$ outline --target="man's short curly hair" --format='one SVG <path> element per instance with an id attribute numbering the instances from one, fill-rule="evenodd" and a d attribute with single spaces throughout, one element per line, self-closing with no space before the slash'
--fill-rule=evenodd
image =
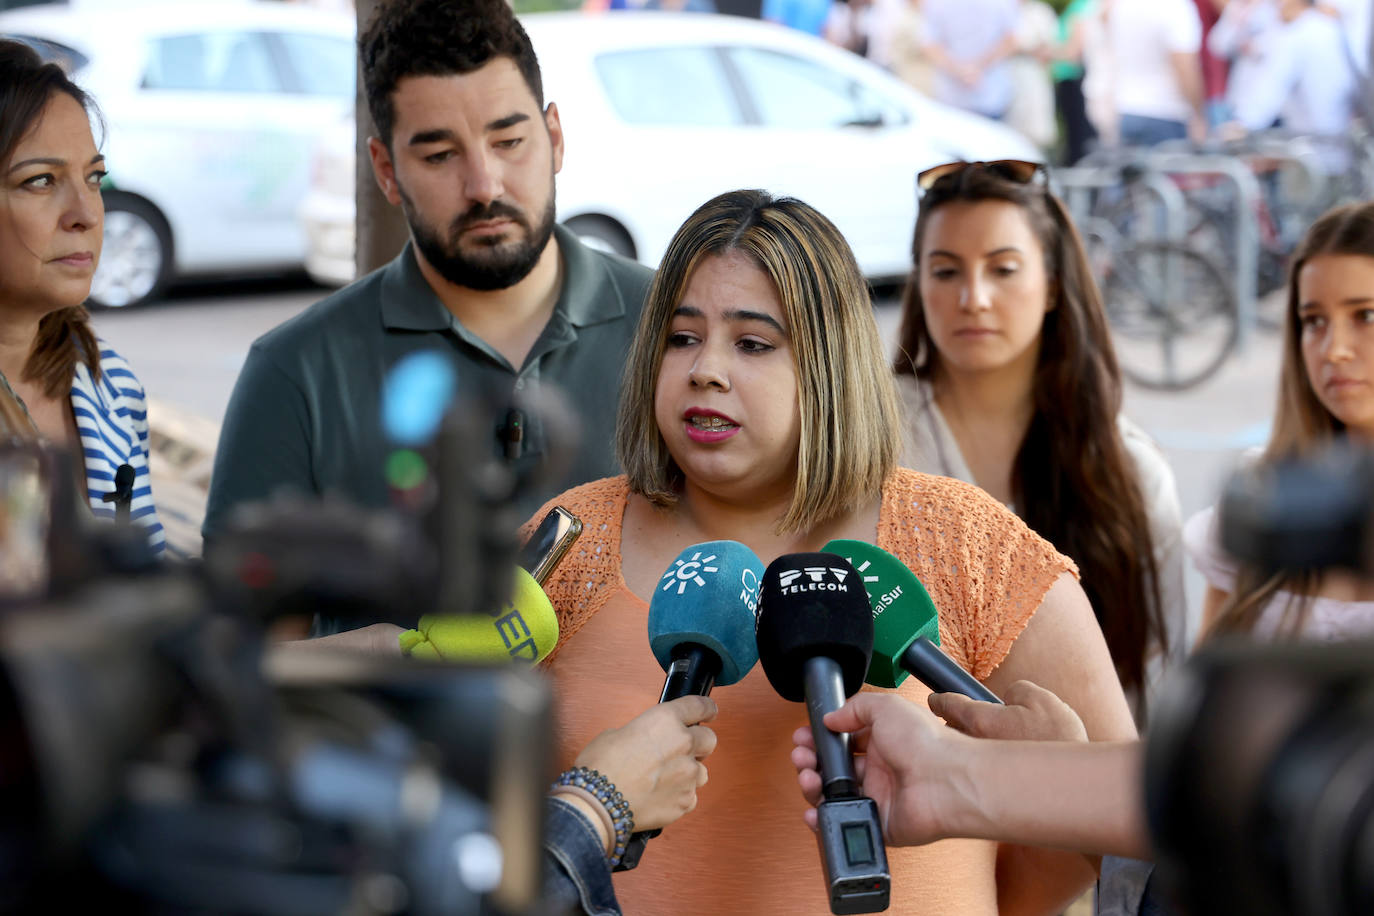
<path id="1" fill-rule="evenodd" d="M 380 137 L 390 150 L 395 117 L 393 94 L 401 79 L 418 76 L 445 76 L 470 73 L 503 56 L 511 59 L 523 76 L 539 107 L 543 108 L 542 78 L 531 41 L 506 0 L 389 0 L 381 5 L 359 40 L 359 54 L 364 90 L 371 117 Z"/>

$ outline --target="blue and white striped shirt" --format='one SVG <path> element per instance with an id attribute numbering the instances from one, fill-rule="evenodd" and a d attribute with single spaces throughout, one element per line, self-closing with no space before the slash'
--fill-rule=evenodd
<path id="1" fill-rule="evenodd" d="M 92 512 L 99 518 L 112 519 L 116 516 L 113 504 L 104 502 L 102 497 L 113 490 L 116 470 L 123 464 L 129 464 L 136 472 L 129 515 L 133 522 L 147 528 L 150 545 L 160 555 L 166 546 L 163 528 L 157 517 L 150 488 L 148 432 L 146 397 L 143 387 L 120 355 L 100 340 L 100 381 L 95 381 L 84 361 L 77 364 L 71 394 L 71 401 L 86 468 L 87 496 Z"/>

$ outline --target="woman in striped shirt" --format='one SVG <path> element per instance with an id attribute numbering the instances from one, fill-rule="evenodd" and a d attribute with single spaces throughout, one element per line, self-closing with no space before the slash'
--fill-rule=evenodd
<path id="1" fill-rule="evenodd" d="M 55 64 L 44 64 L 34 50 L 18 42 L 0 41 L 0 276 L 0 399 L 8 398 L 21 419 L 20 432 L 77 450 L 84 458 L 84 488 L 94 515 L 110 518 L 127 505 L 129 519 L 147 529 L 151 545 L 161 553 L 165 539 L 153 505 L 148 476 L 148 430 L 144 390 L 121 357 L 93 335 L 84 307 L 101 249 L 104 211 L 100 190 L 104 161 L 95 144 L 90 122 L 91 100 Z"/>

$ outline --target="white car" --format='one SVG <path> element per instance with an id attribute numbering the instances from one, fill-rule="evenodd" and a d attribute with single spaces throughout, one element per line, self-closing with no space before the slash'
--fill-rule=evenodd
<path id="1" fill-rule="evenodd" d="M 729 16 L 648 12 L 604 13 L 533 13 L 521 17 L 540 61 L 546 100 L 557 103 L 565 134 L 565 162 L 556 184 L 558 218 L 586 239 L 655 266 L 674 232 L 694 209 L 721 191 L 758 187 L 803 199 L 830 217 L 846 236 L 867 276 L 877 279 L 906 275 L 917 203 L 915 175 L 924 168 L 950 160 L 1042 159 L 1037 149 L 1009 127 L 935 102 L 880 68 L 814 37 L 774 24 Z M 343 284 L 354 276 L 354 135 L 351 121 L 343 121 L 323 138 L 302 215 L 311 242 L 306 269 L 320 282 Z"/>
<path id="2" fill-rule="evenodd" d="M 296 213 L 308 186 L 312 152 L 320 134 L 353 108 L 356 62 L 354 16 L 274 2 L 196 3 L 39 6 L 0 13 L 0 35 L 24 39 L 71 71 L 75 80 L 94 97 L 108 126 L 102 147 L 107 159 L 105 242 L 92 290 L 92 303 L 107 306 L 131 305 L 156 296 L 170 279 L 195 274 L 223 274 L 300 269 L 307 244 Z"/>

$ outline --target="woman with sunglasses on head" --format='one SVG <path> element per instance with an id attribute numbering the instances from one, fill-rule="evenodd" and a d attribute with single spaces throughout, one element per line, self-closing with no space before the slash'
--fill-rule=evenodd
<path id="1" fill-rule="evenodd" d="M 571 489 L 548 503 L 568 507 L 583 520 L 583 535 L 544 586 L 560 617 L 560 641 L 546 663 L 559 705 L 558 755 L 566 762 L 592 737 L 657 700 L 664 675 L 647 642 L 647 610 L 665 569 L 688 547 L 715 539 L 741 541 L 766 564 L 784 554 L 817 551 L 835 537 L 875 542 L 915 570 L 939 607 L 942 648 L 998 694 L 1021 678 L 1047 685 L 1077 711 L 1095 740 L 1134 737 L 1130 713 L 1071 562 L 978 488 L 897 468 L 898 406 L 863 276 L 838 230 L 811 206 L 758 191 L 736 191 L 712 199 L 691 216 L 670 243 L 645 304 L 622 382 L 616 447 L 627 474 Z M 710 781 L 698 794 L 698 810 L 650 842 L 637 869 L 617 875 L 616 892 L 627 913 L 828 914 L 816 840 L 805 825 L 789 756 L 793 731 L 807 720 L 804 707 L 778 697 L 760 667 L 711 695 L 720 707 Z M 1094 879 L 1092 867 L 1082 856 L 987 842 L 953 842 L 889 852 L 893 912 L 920 914 L 1056 913 Z M 922 705 L 931 693 L 912 677 L 896 693 Z"/>
<path id="2" fill-rule="evenodd" d="M 45 64 L 31 48 L 19 42 L 0 39 L 0 172 L 5 177 L 0 193 L 0 399 L 5 402 L 10 437 L 45 440 L 84 457 L 80 488 L 97 517 L 126 517 L 144 529 L 154 550 L 163 550 L 164 538 L 149 489 L 145 392 L 121 357 L 95 336 L 82 303 L 86 300 L 102 246 L 104 158 L 95 145 L 90 123 L 91 99 L 54 64 Z"/>
<path id="3" fill-rule="evenodd" d="M 1061 202 L 1047 188 L 1043 168 L 1033 162 L 1007 161 L 988 163 L 952 163 L 921 173 L 923 193 L 913 241 L 914 266 L 906 287 L 895 369 L 905 412 L 903 465 L 977 484 L 1024 519 L 1029 526 L 1076 562 L 1122 683 L 1142 725 L 1150 692 L 1168 663 L 1183 656 L 1192 640 L 1182 581 L 1180 508 L 1173 474 L 1162 454 L 1140 429 L 1121 414 L 1122 384 L 1103 307 L 1077 232 Z"/>
<path id="4" fill-rule="evenodd" d="M 1374 444 L 1374 202 L 1334 208 L 1314 222 L 1291 259 L 1277 408 L 1269 442 L 1256 459 L 1260 467 L 1313 454 L 1344 439 L 1368 447 Z M 1208 583 L 1203 609 L 1203 635 L 1244 633 L 1268 639 L 1340 640 L 1374 635 L 1374 590 L 1364 579 L 1333 573 L 1268 573 L 1235 564 L 1221 549 L 1214 526 L 1215 510 L 1209 507 L 1188 520 L 1184 536 L 1191 557 Z"/>

